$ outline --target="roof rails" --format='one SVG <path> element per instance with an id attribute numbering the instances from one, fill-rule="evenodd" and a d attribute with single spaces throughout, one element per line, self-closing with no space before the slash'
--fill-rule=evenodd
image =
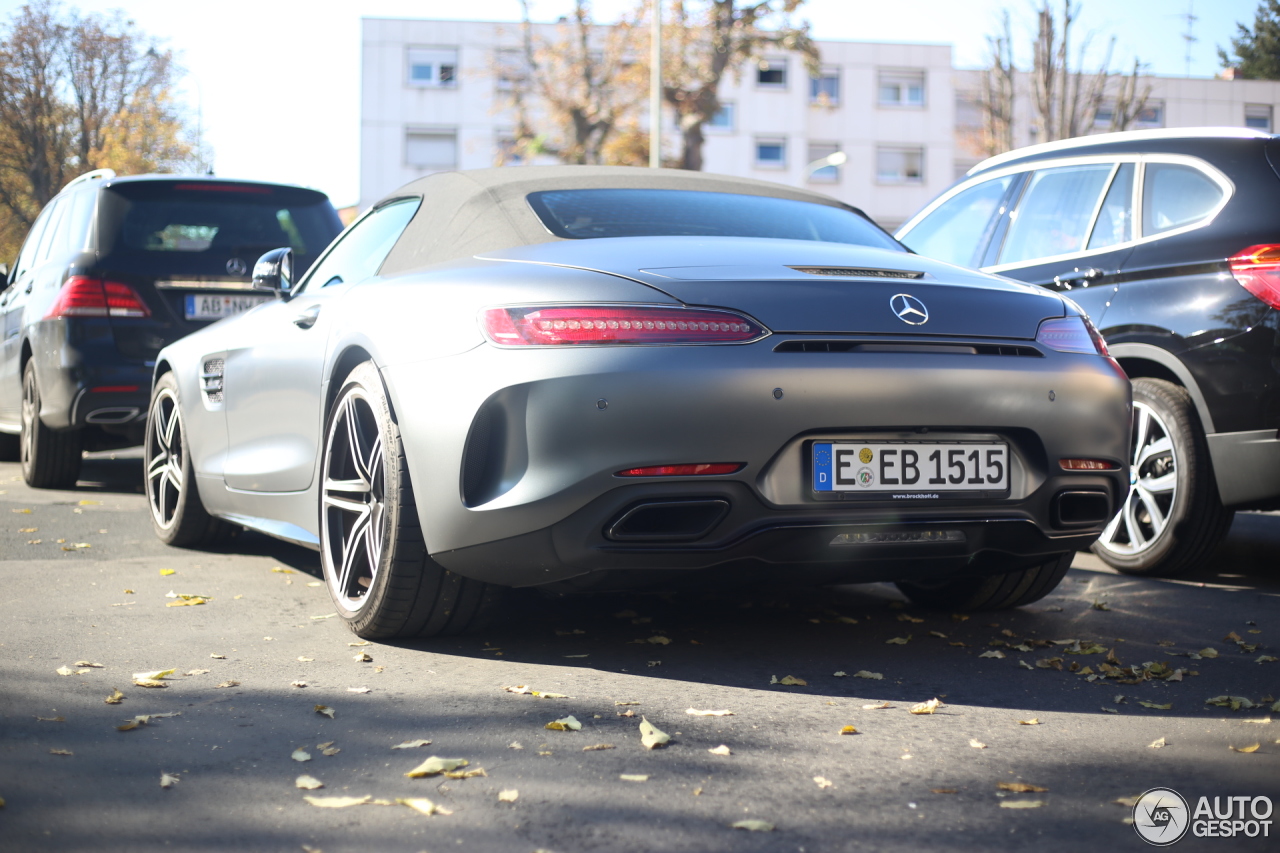
<path id="1" fill-rule="evenodd" d="M 108 180 L 116 177 L 116 171 L 106 168 L 87 172 L 75 178 L 64 187 L 63 191 L 84 183 L 97 180 Z"/>
<path id="2" fill-rule="evenodd" d="M 1166 128 L 1125 131 L 1076 137 L 1050 142 L 1030 145 L 993 156 L 977 164 L 967 172 L 966 177 L 998 165 L 1025 157 L 1055 151 L 1127 141 L 1187 138 L 1271 138 L 1272 134 L 1248 128 L 1226 127 L 1193 127 L 1189 128 Z"/>

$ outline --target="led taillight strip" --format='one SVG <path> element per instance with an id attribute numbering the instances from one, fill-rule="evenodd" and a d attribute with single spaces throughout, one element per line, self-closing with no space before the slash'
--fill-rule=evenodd
<path id="1" fill-rule="evenodd" d="M 480 316 L 480 324 L 487 338 L 494 343 L 505 346 L 543 346 L 712 343 L 740 343 L 755 340 L 768 334 L 768 330 L 749 318 L 733 312 L 719 309 L 699 309 L 665 306 L 623 305 L 584 305 L 580 306 L 515 306 L 484 309 Z"/>

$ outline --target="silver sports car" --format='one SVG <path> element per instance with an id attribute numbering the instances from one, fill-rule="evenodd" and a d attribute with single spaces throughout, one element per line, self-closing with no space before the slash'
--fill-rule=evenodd
<path id="1" fill-rule="evenodd" d="M 912 255 L 856 210 L 818 193 L 762 182 L 678 171 L 598 167 L 530 167 L 433 174 L 390 194 L 349 227 L 297 282 L 287 248 L 264 255 L 253 275 L 278 298 L 168 345 L 157 360 L 146 447 L 146 485 L 158 537 L 174 545 L 198 546 L 236 524 L 319 550 L 326 584 L 343 619 L 362 637 L 425 636 L 461 632 L 491 611 L 503 587 L 540 586 L 563 590 L 618 587 L 695 573 L 732 584 L 761 579 L 813 584 L 892 581 L 919 603 L 955 609 L 1006 608 L 1037 600 L 1058 585 L 1075 551 L 1095 540 L 1129 489 L 1130 384 L 1081 310 L 1057 294 Z"/>

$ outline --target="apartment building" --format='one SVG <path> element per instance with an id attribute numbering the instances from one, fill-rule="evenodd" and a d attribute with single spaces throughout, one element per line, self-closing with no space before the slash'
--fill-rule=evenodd
<path id="1" fill-rule="evenodd" d="M 798 55 L 769 55 L 721 83 L 722 111 L 706 130 L 705 170 L 814 188 L 861 208 L 890 228 L 901 222 L 953 181 L 955 97 L 952 86 L 950 46 L 939 45 L 821 42 L 822 70 L 813 78 Z M 363 24 L 360 208 L 409 180 L 438 170 L 480 168 L 495 165 L 511 138 L 512 117 L 505 108 L 503 56 L 520 46 L 520 25 L 503 23 L 365 18 Z M 810 165 L 840 150 L 847 157 L 843 165 L 812 169 Z M 679 135 L 667 132 L 663 148 L 669 157 L 679 153 Z M 553 25 L 537 25 L 546 34 Z"/>
<path id="2" fill-rule="evenodd" d="M 985 156 L 982 145 L 982 113 L 978 101 L 983 71 L 954 69 L 949 45 L 820 41 L 821 71 L 812 77 L 801 56 L 779 52 L 742 67 L 722 82 L 719 96 L 724 108 L 705 130 L 704 162 L 707 171 L 812 187 L 859 207 L 891 231 Z M 489 167 L 508 158 L 514 120 L 507 106 L 511 77 L 521 72 L 519 23 L 367 18 L 362 21 L 360 209 L 407 181 L 435 171 Z M 1151 94 L 1134 127 L 1243 126 L 1272 131 L 1280 96 L 1280 81 L 1150 77 Z M 1014 140 L 1017 147 L 1037 141 L 1026 74 L 1019 75 L 1014 110 Z M 676 157 L 681 145 L 669 112 L 664 117 L 664 154 Z M 1110 129 L 1112 105 L 1104 102 L 1091 133 Z M 814 164 L 838 151 L 846 156 L 842 165 L 817 168 Z M 554 38 L 555 24 L 537 24 L 537 35 Z"/>

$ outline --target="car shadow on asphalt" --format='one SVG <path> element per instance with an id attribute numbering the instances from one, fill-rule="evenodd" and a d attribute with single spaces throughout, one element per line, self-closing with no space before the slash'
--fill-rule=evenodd
<path id="1" fill-rule="evenodd" d="M 891 583 L 813 589 L 778 585 L 736 589 L 676 588 L 656 591 L 553 596 L 517 589 L 494 626 L 472 635 L 396 644 L 427 651 L 534 665 L 628 673 L 663 679 L 771 691 L 913 703 L 937 697 L 948 703 L 1087 713 L 1221 715 L 1223 710 L 1203 703 L 1217 695 L 1245 696 L 1258 703 L 1275 691 L 1274 675 L 1280 662 L 1257 664 L 1260 655 L 1280 655 L 1273 636 L 1280 617 L 1280 515 L 1242 514 L 1226 543 L 1200 573 L 1176 580 L 1119 576 L 1090 554 L 1081 554 L 1059 588 L 1044 600 L 1013 611 L 961 614 L 916 608 Z M 788 676 L 804 684 L 784 684 Z"/>

